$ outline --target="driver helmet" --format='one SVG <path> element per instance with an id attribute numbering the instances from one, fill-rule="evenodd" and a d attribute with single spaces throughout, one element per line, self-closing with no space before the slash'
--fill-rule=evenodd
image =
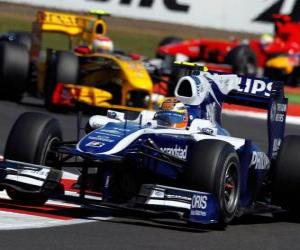
<path id="1" fill-rule="evenodd" d="M 267 45 L 273 42 L 274 40 L 273 36 L 272 35 L 268 33 L 265 33 L 261 35 L 260 41 L 262 45 Z"/>
<path id="2" fill-rule="evenodd" d="M 155 115 L 154 119 L 157 120 L 157 125 L 162 126 L 170 128 L 177 128 L 184 129 L 187 127 L 188 121 L 188 112 L 186 107 L 183 103 L 179 102 L 175 97 L 173 98 L 166 98 L 162 103 L 159 109 Z"/>
<path id="3" fill-rule="evenodd" d="M 109 38 L 102 35 L 96 35 L 96 36 L 92 43 L 92 49 L 94 53 L 112 52 L 114 48 L 113 41 Z"/>

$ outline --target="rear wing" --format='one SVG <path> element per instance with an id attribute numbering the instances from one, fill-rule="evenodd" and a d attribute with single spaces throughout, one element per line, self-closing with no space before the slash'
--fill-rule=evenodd
<path id="1" fill-rule="evenodd" d="M 287 113 L 288 99 L 284 95 L 284 85 L 282 82 L 272 81 L 268 79 L 263 79 L 255 78 L 251 77 L 239 76 L 240 80 L 240 90 L 230 92 L 228 96 L 226 97 L 225 102 L 232 104 L 247 106 L 261 109 L 267 111 L 268 138 L 269 142 L 268 147 L 268 154 L 271 159 L 275 159 L 277 155 L 281 142 L 284 136 L 286 117 Z"/>
<path id="2" fill-rule="evenodd" d="M 249 76 L 236 75 L 238 78 L 238 89 L 230 91 L 226 96 L 224 102 L 231 104 L 253 107 L 267 111 L 268 139 L 269 143 L 268 152 L 270 158 L 275 159 L 277 155 L 279 147 L 284 136 L 286 116 L 287 112 L 288 99 L 284 95 L 284 83 L 265 78 L 247 77 Z M 227 73 L 208 71 L 207 67 L 200 66 L 196 64 L 177 63 L 176 66 L 180 68 L 183 72 L 180 73 L 183 75 L 199 75 L 203 71 L 218 75 L 230 75 Z"/>
<path id="3" fill-rule="evenodd" d="M 107 30 L 107 26 L 105 21 L 101 18 L 106 12 L 100 12 L 92 11 L 90 14 L 82 15 L 73 14 L 60 12 L 39 11 L 35 22 L 39 25 L 42 31 L 55 32 L 60 32 L 70 36 L 79 36 L 84 38 L 94 34 L 98 34 L 105 35 Z"/>
<path id="4" fill-rule="evenodd" d="M 41 11 L 37 12 L 36 20 L 32 24 L 32 46 L 30 54 L 31 56 L 31 61 L 38 62 L 39 55 L 42 47 L 42 41 L 43 37 L 42 35 L 44 32 L 59 33 L 67 35 L 69 38 L 69 44 L 70 50 L 72 46 L 72 42 L 71 38 L 79 38 L 73 40 L 76 42 L 76 46 L 81 44 L 85 44 L 91 46 L 92 42 L 97 35 L 106 35 L 107 31 L 107 24 L 103 18 L 102 20 L 102 16 L 109 15 L 108 13 L 99 11 L 91 11 L 91 13 L 84 15 L 85 14 L 80 15 L 61 12 Z"/>

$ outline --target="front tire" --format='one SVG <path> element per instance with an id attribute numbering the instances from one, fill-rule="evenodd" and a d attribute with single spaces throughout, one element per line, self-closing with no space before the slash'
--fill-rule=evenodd
<path id="1" fill-rule="evenodd" d="M 232 146 L 226 142 L 215 140 L 204 140 L 196 143 L 192 149 L 188 162 L 188 167 L 185 176 L 185 182 L 190 189 L 211 193 L 217 198 L 219 204 L 220 210 L 219 225 L 226 226 L 234 217 L 238 207 L 240 188 L 240 166 L 238 157 L 236 152 Z"/>
<path id="2" fill-rule="evenodd" d="M 60 126 L 57 120 L 45 114 L 29 112 L 21 115 L 14 124 L 7 141 L 5 151 L 5 158 L 29 163 L 45 165 L 55 162 L 56 158 L 55 153 L 51 152 L 51 146 L 62 140 L 62 134 Z M 14 189 L 8 188 L 7 191 L 8 196 L 13 200 L 19 203 L 30 205 L 42 205 L 49 199 L 44 193 L 25 193 Z"/>
<path id="3" fill-rule="evenodd" d="M 69 83 L 70 84 L 79 84 L 79 69 L 80 71 L 79 58 L 75 54 L 68 51 L 58 51 L 53 57 L 49 64 L 49 68 L 47 70 L 47 79 L 45 83 L 44 91 L 45 99 L 45 105 L 48 110 L 58 112 L 62 109 L 59 105 L 55 105 L 52 100 L 54 92 L 58 83 L 65 84 Z"/>
<path id="4" fill-rule="evenodd" d="M 45 114 L 41 113 L 28 112 L 21 115 L 17 120 L 13 126 L 8 137 L 5 150 L 5 158 L 29 163 L 38 164 L 47 164 L 50 152 L 50 148 L 53 144 L 62 140 L 62 133 L 59 122 L 54 118 Z"/>

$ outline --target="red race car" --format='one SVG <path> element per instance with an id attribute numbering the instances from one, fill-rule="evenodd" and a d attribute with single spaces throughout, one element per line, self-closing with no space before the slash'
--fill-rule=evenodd
<path id="1" fill-rule="evenodd" d="M 296 54 L 300 53 L 300 23 L 292 20 L 288 15 L 274 14 L 274 24 L 275 28 L 273 36 L 266 34 L 259 39 L 245 40 L 234 39 L 229 41 L 225 40 L 203 39 L 198 39 L 184 40 L 174 37 L 168 37 L 162 40 L 157 50 L 157 57 L 162 58 L 166 63 L 181 59 L 192 61 L 201 61 L 207 63 L 213 63 L 219 65 L 219 66 L 215 68 L 223 71 L 224 64 L 227 64 L 225 71 L 228 71 L 228 65 L 232 66 L 232 71 L 239 74 L 256 75 L 259 68 L 264 69 L 267 61 L 271 58 L 280 54 Z"/>

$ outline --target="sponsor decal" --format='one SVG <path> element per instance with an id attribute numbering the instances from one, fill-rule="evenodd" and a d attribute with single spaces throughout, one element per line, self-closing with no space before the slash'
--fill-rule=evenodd
<path id="1" fill-rule="evenodd" d="M 190 8 L 190 6 L 191 5 L 179 3 L 181 2 L 177 0 L 162 0 L 163 5 L 170 11 L 181 12 L 188 12 Z M 139 0 L 138 3 L 138 6 L 142 8 L 152 8 L 154 3 L 157 1 L 162 1 L 160 0 Z M 120 5 L 128 6 L 132 5 L 133 2 L 132 0 L 120 0 L 118 1 Z M 105 3 L 108 3 L 113 1 L 115 0 L 86 0 L 89 1 Z M 134 2 L 138 2 L 137 1 L 134 1 Z"/>
<path id="2" fill-rule="evenodd" d="M 187 156 L 187 154 L 188 146 L 185 146 L 185 148 L 181 148 L 180 146 L 176 144 L 175 147 L 172 148 L 168 147 L 164 148 L 160 148 L 161 151 L 163 152 L 179 158 L 185 160 Z"/>
<path id="3" fill-rule="evenodd" d="M 95 141 L 102 141 L 102 137 L 100 136 L 95 136 L 97 137 L 93 136 L 89 136 L 88 139 Z M 103 141 L 108 142 L 114 142 L 114 140 L 112 139 L 105 139 L 105 137 Z"/>
<path id="4" fill-rule="evenodd" d="M 207 215 L 206 211 L 202 211 L 205 210 L 207 208 L 207 204 L 208 198 L 206 195 L 193 195 L 191 205 L 191 215 L 198 216 L 205 216 Z"/>
<path id="5" fill-rule="evenodd" d="M 211 135 L 214 134 L 214 130 L 210 128 L 201 128 L 201 132 L 205 134 Z"/>
<path id="6" fill-rule="evenodd" d="M 287 105 L 285 104 L 277 103 L 277 110 L 280 112 L 286 112 L 287 110 Z"/>
<path id="7" fill-rule="evenodd" d="M 244 78 L 241 77 L 240 80 L 240 85 L 239 83 L 240 88 L 238 90 L 239 92 L 251 94 L 266 97 L 270 97 L 273 82 L 266 82 L 260 79 Z"/>
<path id="8" fill-rule="evenodd" d="M 271 107 L 271 111 L 270 118 L 272 122 L 284 122 L 285 116 L 285 114 L 287 110 L 287 106 L 286 104 L 278 103 L 273 103 Z"/>
<path id="9" fill-rule="evenodd" d="M 123 136 L 117 131 L 113 132 L 106 136 L 104 134 L 102 129 L 101 128 L 101 132 L 96 131 L 92 134 L 94 135 L 95 134 L 100 134 L 95 137 L 96 138 L 107 138 L 107 139 L 111 137 L 119 137 L 119 138 Z M 107 133 L 108 130 L 105 130 L 103 131 Z"/>
<path id="10" fill-rule="evenodd" d="M 296 0 L 278 0 L 266 9 L 261 12 L 254 20 L 255 21 L 264 22 L 268 22 L 273 23 L 273 14 L 283 13 L 291 16 L 293 21 L 294 20 L 300 20 L 300 15 L 299 11 L 300 7 L 300 1 Z"/>
<path id="11" fill-rule="evenodd" d="M 192 203 L 191 205 L 193 209 L 206 209 L 207 205 L 207 203 L 208 197 L 205 195 L 193 195 L 192 199 Z"/>
<path id="12" fill-rule="evenodd" d="M 86 144 L 87 147 L 95 147 L 99 148 L 104 146 L 105 144 L 105 143 L 98 141 L 92 141 Z"/>
<path id="13" fill-rule="evenodd" d="M 105 142 L 111 143 L 115 141 L 115 140 L 110 138 L 110 137 L 103 135 L 99 135 L 95 136 L 89 136 L 88 138 L 92 140 L 95 140 Z"/>
<path id="14" fill-rule="evenodd" d="M 103 133 L 106 133 L 114 135 L 118 135 L 122 134 L 121 131 L 116 130 L 118 129 L 110 129 L 112 130 L 105 129 L 101 129 L 102 134 Z"/>
<path id="15" fill-rule="evenodd" d="M 284 122 L 284 114 L 276 114 L 275 119 L 276 122 Z"/>
<path id="16" fill-rule="evenodd" d="M 261 152 L 253 151 L 252 155 L 251 164 L 250 162 L 250 167 L 254 166 L 254 169 L 259 170 L 268 170 L 270 167 L 270 163 L 269 159 L 265 153 Z"/>
<path id="17" fill-rule="evenodd" d="M 275 138 L 273 142 L 273 144 L 272 157 L 273 157 L 277 156 L 279 148 L 280 148 L 281 142 L 282 141 L 281 138 Z"/>

